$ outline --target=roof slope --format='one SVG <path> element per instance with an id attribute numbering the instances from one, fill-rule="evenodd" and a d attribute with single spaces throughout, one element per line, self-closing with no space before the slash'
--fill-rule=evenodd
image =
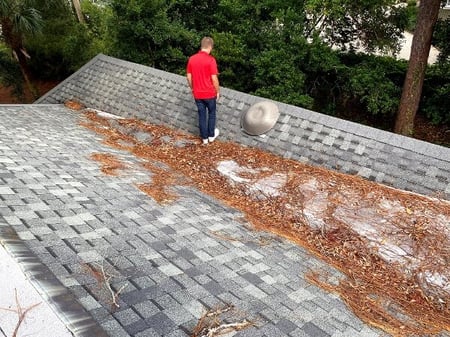
<path id="1" fill-rule="evenodd" d="M 262 137 L 249 136 L 242 131 L 240 123 L 241 114 L 255 103 L 265 99 L 224 88 L 218 106 L 218 126 L 221 131 L 221 138 L 249 146 L 261 148 L 288 158 L 359 176 L 400 189 L 450 199 L 450 148 L 436 145 L 332 117 L 294 106 L 276 102 L 280 112 L 280 117 L 275 127 Z M 130 118 L 138 118 L 149 122 L 167 125 L 197 134 L 197 125 L 196 109 L 184 77 L 100 54 L 82 68 L 41 98 L 35 103 L 61 103 L 67 100 L 77 100 L 89 107 Z"/>
<path id="2" fill-rule="evenodd" d="M 240 312 L 232 320 L 257 319 L 258 327 L 239 332 L 236 336 L 270 337 L 319 336 L 330 337 L 355 336 L 380 337 L 380 331 L 363 323 L 335 295 L 313 286 L 303 278 L 311 269 L 328 271 L 337 278 L 342 275 L 296 244 L 267 233 L 250 230 L 242 221 L 242 213 L 189 186 L 175 188 L 179 198 L 173 203 L 161 205 L 134 186 L 149 181 L 149 171 L 138 171 L 144 162 L 127 151 L 117 150 L 101 142 L 101 137 L 79 124 L 84 115 L 60 105 L 42 105 L 0 106 L 0 240 L 21 265 L 29 277 L 45 295 L 45 299 L 57 304 L 56 309 L 76 336 L 148 337 L 152 336 L 187 337 L 205 309 L 228 303 L 233 303 Z M 129 166 L 116 176 L 105 175 L 91 158 L 93 153 L 110 153 Z M 100 266 L 104 267 L 115 290 L 126 285 L 119 298 L 120 308 L 112 308 L 110 295 L 98 273 Z"/>
<path id="3" fill-rule="evenodd" d="M 146 167 L 164 168 L 161 161 L 137 156 L 131 152 L 112 146 L 86 126 L 86 116 L 59 104 L 71 98 L 83 102 L 87 107 L 168 126 L 197 134 L 196 110 L 184 77 L 102 55 L 98 56 L 81 69 L 32 105 L 0 106 L 0 240 L 50 301 L 56 302 L 56 309 L 76 336 L 104 335 L 119 336 L 187 336 L 198 321 L 205 308 L 213 308 L 222 303 L 231 303 L 257 320 L 258 327 L 238 332 L 238 336 L 379 336 L 381 332 L 365 324 L 352 313 L 337 296 L 312 285 L 304 279 L 311 270 L 322 270 L 336 280 L 343 275 L 301 246 L 267 232 L 252 231 L 243 221 L 242 212 L 191 185 L 172 186 L 179 197 L 172 203 L 161 205 L 137 187 L 156 177 Z M 364 177 L 393 186 L 426 194 L 440 193 L 449 199 L 449 149 L 345 121 L 277 102 L 281 115 L 275 127 L 263 137 L 248 136 L 240 129 L 240 116 L 253 104 L 264 99 L 223 88 L 219 108 L 219 125 L 223 139 L 267 150 L 285 157 Z M 93 156 L 108 154 L 116 158 L 126 166 L 117 176 L 103 174 Z M 118 299 L 120 308 L 112 308 L 111 295 L 99 271 L 104 267 L 114 290 L 123 289 Z M 189 146 L 185 155 L 192 156 Z M 213 151 L 217 143 L 206 149 Z"/>

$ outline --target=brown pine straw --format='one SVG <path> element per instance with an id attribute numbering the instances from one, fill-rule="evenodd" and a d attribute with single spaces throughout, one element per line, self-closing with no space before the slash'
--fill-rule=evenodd
<path id="1" fill-rule="evenodd" d="M 77 101 L 71 100 L 69 100 L 64 103 L 64 104 L 67 108 L 78 111 L 83 109 L 86 107 L 83 104 Z"/>
<path id="2" fill-rule="evenodd" d="M 346 279 L 341 280 L 337 286 L 320 278 L 324 276 L 314 272 L 311 272 L 305 275 L 306 279 L 312 283 L 330 292 L 337 293 L 359 318 L 369 324 L 385 331 L 395 336 L 414 336 L 426 334 L 428 336 L 441 332 L 440 328 L 429 324 L 431 320 L 427 313 L 422 313 L 425 317 L 419 321 L 414 321 L 411 316 L 405 316 L 398 318 L 404 313 L 389 296 L 391 294 L 378 293 L 374 292 L 371 286 L 369 289 L 366 284 Z M 421 315 L 419 309 L 416 314 L 419 318 Z M 359 296 L 354 296 L 356 291 Z M 411 301 L 411 305 L 414 305 L 414 301 Z"/>
<path id="3" fill-rule="evenodd" d="M 150 163 L 146 163 L 142 165 L 147 169 L 153 173 L 151 183 L 139 184 L 136 186 L 143 192 L 150 196 L 157 202 L 161 204 L 166 204 L 175 201 L 178 197 L 175 193 L 170 190 L 170 187 L 175 185 L 176 183 L 180 184 L 182 181 L 177 175 L 163 168 L 157 167 Z"/>
<path id="4" fill-rule="evenodd" d="M 191 184 L 204 192 L 243 212 L 248 220 L 257 229 L 271 232 L 294 241 L 346 275 L 338 285 L 332 285 L 315 274 L 307 275 L 310 281 L 326 289 L 337 293 L 362 320 L 395 336 L 429 335 L 450 330 L 450 296 L 447 290 L 426 282 L 425 272 L 437 273 L 450 279 L 450 240 L 435 223 L 439 217 L 450 217 L 450 203 L 444 200 L 434 199 L 380 185 L 355 176 L 343 174 L 291 160 L 254 148 L 244 147 L 234 143 L 217 141 L 206 146 L 201 146 L 198 138 L 160 125 L 152 125 L 136 120 L 114 120 L 114 127 L 105 119 L 87 111 L 86 116 L 89 121 L 81 124 L 103 135 L 107 144 L 126 150 L 145 160 L 161 162 L 171 168 L 158 175 L 166 175 L 171 171 L 188 178 Z M 246 172 L 241 176 L 251 182 L 271 173 L 283 173 L 288 178 L 279 196 L 261 194 L 257 199 L 245 185 L 232 183 L 217 170 L 218 163 L 231 159 L 242 167 L 255 170 L 266 169 L 254 174 Z M 375 240 L 393 242 L 398 246 L 408 246 L 407 257 L 419 262 L 408 270 L 399 262 L 382 258 L 374 246 Z M 376 237 L 362 236 L 354 228 L 366 213 L 369 220 L 376 221 Z M 152 136 L 152 141 L 146 144 L 138 142 L 129 132 L 122 132 L 127 129 L 148 133 Z M 314 224 L 306 211 L 312 209 L 322 219 L 323 225 Z M 187 145 L 183 147 L 173 145 L 180 139 L 187 140 Z M 320 202 L 325 196 L 327 201 L 320 210 Z M 160 186 L 171 181 L 164 181 Z"/>
<path id="5" fill-rule="evenodd" d="M 91 159 L 101 163 L 101 171 L 105 174 L 114 176 L 118 174 L 117 171 L 120 170 L 127 168 L 127 166 L 120 161 L 117 157 L 111 154 L 100 153 L 96 153 L 91 155 Z"/>

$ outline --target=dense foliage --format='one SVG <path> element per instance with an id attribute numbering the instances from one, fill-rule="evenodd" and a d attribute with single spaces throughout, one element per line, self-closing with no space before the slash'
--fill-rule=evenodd
<path id="1" fill-rule="evenodd" d="M 175 21 L 169 19 L 167 12 L 170 8 L 165 0 L 142 0 L 138 1 L 120 0 L 111 0 L 112 15 L 109 26 L 113 41 L 111 53 L 120 58 L 151 66 L 169 71 L 181 71 L 184 67 L 186 60 L 186 55 L 189 50 L 189 44 L 194 36 L 187 31 L 184 27 Z"/>
<path id="2" fill-rule="evenodd" d="M 433 45 L 440 49 L 440 53 L 438 58 L 440 63 L 450 62 L 450 17 L 445 20 L 443 19 L 438 21 L 436 24 L 433 36 L 433 42 L 432 40 Z"/>
<path id="3" fill-rule="evenodd" d="M 23 41 L 29 56 L 28 65 L 35 78 L 61 80 L 76 70 L 99 52 L 183 75 L 187 58 L 198 49 L 200 38 L 205 35 L 213 36 L 216 43 L 213 53 L 217 57 L 221 73 L 220 78 L 223 86 L 353 120 L 391 129 L 397 111 L 407 66 L 406 62 L 389 57 L 371 56 L 366 53 L 398 51 L 399 38 L 404 30 L 414 25 L 416 12 L 415 1 L 399 6 L 396 0 L 367 0 L 363 1 L 341 0 L 245 0 L 85 0 L 81 1 L 85 22 L 79 23 L 70 1 L 61 0 L 43 1 L 29 1 L 41 19 L 40 33 L 31 38 L 24 34 Z M 429 68 L 424 86 L 424 92 L 419 113 L 425 115 L 436 123 L 448 123 L 450 118 L 446 102 L 450 88 L 448 47 L 450 24 L 448 20 L 437 23 L 434 39 L 435 44 L 442 50 L 439 64 Z M 10 74 L 15 74 L 14 60 L 4 47 L 0 52 L 0 66 Z M 5 85 L 20 77 L 3 75 L 0 79 Z M 0 0 L 0 14 L 4 6 L 15 0 Z"/>
<path id="4" fill-rule="evenodd" d="M 421 104 L 421 110 L 434 124 L 450 124 L 450 110 L 449 106 L 450 88 L 450 61 L 440 66 L 436 66 L 429 69 L 425 80 Z"/>
<path id="5" fill-rule="evenodd" d="M 21 74 L 20 69 L 17 63 L 13 61 L 13 60 L 9 55 L 7 49 L 0 46 L 0 81 L 4 86 L 11 87 L 14 94 L 16 96 L 19 98 L 23 98 L 23 85 L 22 81 L 17 81 L 17 78 L 21 78 Z"/>

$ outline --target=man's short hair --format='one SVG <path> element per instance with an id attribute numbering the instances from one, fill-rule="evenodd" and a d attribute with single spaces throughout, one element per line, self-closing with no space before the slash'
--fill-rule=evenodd
<path id="1" fill-rule="evenodd" d="M 204 49 L 202 48 L 207 48 L 211 47 L 211 49 L 214 45 L 214 42 L 212 38 L 210 37 L 203 37 L 201 41 L 201 48 Z"/>

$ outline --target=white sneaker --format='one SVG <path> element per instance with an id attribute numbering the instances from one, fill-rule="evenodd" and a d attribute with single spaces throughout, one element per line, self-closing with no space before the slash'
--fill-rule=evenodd
<path id="1" fill-rule="evenodd" d="M 215 128 L 214 137 L 209 137 L 208 139 L 210 143 L 212 142 L 219 136 L 220 132 L 218 128 Z"/>
<path id="2" fill-rule="evenodd" d="M 208 139 L 203 139 L 202 141 L 203 145 L 207 145 L 208 143 Z"/>

